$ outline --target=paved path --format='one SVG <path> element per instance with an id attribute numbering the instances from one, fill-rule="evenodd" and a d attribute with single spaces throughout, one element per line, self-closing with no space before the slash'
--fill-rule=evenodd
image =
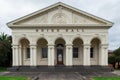
<path id="1" fill-rule="evenodd" d="M 7 74 L 11 72 L 0 72 L 0 76 L 6 75 Z"/>
<path id="2" fill-rule="evenodd" d="M 116 71 L 112 72 L 113 73 L 120 76 L 120 70 L 114 70 Z"/>
<path id="3" fill-rule="evenodd" d="M 33 79 L 39 78 L 36 80 L 90 80 L 80 74 L 79 72 L 11 72 L 6 74 L 4 75 L 7 76 L 27 76 Z"/>
<path id="4" fill-rule="evenodd" d="M 88 78 L 99 76 L 99 77 L 102 76 L 109 76 L 107 77 L 112 76 L 119 76 L 114 73 L 118 73 L 117 74 L 119 73 L 120 76 L 120 71 L 116 71 L 114 72 L 11 72 L 7 73 L 7 72 L 0 73 L 0 75 L 9 76 L 27 76 L 33 79 L 38 78 L 38 80 L 91 80 Z"/>
<path id="5" fill-rule="evenodd" d="M 67 73 L 60 72 L 58 73 L 57 71 L 57 73 L 43 72 L 44 73 L 40 73 L 38 76 L 39 79 L 37 80 L 89 80 L 85 78 L 78 73 L 77 72 Z"/>

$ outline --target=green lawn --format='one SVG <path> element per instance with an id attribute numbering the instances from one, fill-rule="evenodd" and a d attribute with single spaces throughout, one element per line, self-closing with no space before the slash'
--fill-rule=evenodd
<path id="1" fill-rule="evenodd" d="M 9 76 L 0 76 L 0 80 L 29 80 L 28 77 L 19 77 L 13 76 L 15 77 Z"/>
<path id="2" fill-rule="evenodd" d="M 91 80 L 120 80 L 120 77 L 95 77 Z"/>
<path id="3" fill-rule="evenodd" d="M 5 71 L 7 71 L 7 68 L 5 67 L 0 67 L 0 72 Z"/>

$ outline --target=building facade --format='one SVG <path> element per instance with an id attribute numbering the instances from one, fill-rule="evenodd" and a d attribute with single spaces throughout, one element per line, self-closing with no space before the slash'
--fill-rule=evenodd
<path id="1" fill-rule="evenodd" d="M 89 66 L 93 65 L 106 66 L 108 65 L 108 30 L 112 25 L 112 23 L 108 21 L 95 16 L 65 4 L 60 2 L 57 3 L 43 9 L 13 21 L 8 23 L 7 25 L 12 29 L 13 47 L 13 51 L 12 56 L 13 54 L 13 66 L 43 66 L 43 65 L 47 66 L 51 66 L 62 65 L 69 66 L 78 65 Z"/>

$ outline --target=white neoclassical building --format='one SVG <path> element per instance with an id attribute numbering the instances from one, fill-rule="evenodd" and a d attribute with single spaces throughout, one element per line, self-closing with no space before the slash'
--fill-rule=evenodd
<path id="1" fill-rule="evenodd" d="M 13 66 L 44 66 L 42 65 L 51 66 L 62 65 L 69 66 L 78 65 L 89 66 L 94 65 L 107 66 L 108 64 L 108 30 L 112 25 L 112 23 L 108 21 L 90 14 L 70 6 L 60 2 L 57 3 L 40 10 L 33 13 L 20 18 L 8 23 L 8 27 L 12 29 L 13 47 L 13 54 L 12 52 L 13 58 Z"/>

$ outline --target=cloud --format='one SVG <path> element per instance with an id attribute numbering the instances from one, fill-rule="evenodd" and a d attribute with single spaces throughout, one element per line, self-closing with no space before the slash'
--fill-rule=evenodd
<path id="1" fill-rule="evenodd" d="M 120 7 L 119 9 L 120 5 L 119 6 L 120 2 L 119 0 L 118 0 L 59 0 L 60 1 L 77 8 L 92 14 L 100 17 L 110 21 L 114 22 L 114 26 L 109 29 L 109 49 L 117 49 L 115 48 L 119 47 L 120 43 L 120 37 L 119 39 L 120 31 L 120 17 L 119 12 L 120 14 Z M 4 32 L 8 34 L 11 34 L 11 30 L 6 26 L 6 23 L 13 20 L 28 14 L 43 8 L 48 6 L 50 5 L 58 2 L 58 0 L 4 0 L 0 0 L 0 7 L 1 5 L 0 10 L 0 32 Z"/>

